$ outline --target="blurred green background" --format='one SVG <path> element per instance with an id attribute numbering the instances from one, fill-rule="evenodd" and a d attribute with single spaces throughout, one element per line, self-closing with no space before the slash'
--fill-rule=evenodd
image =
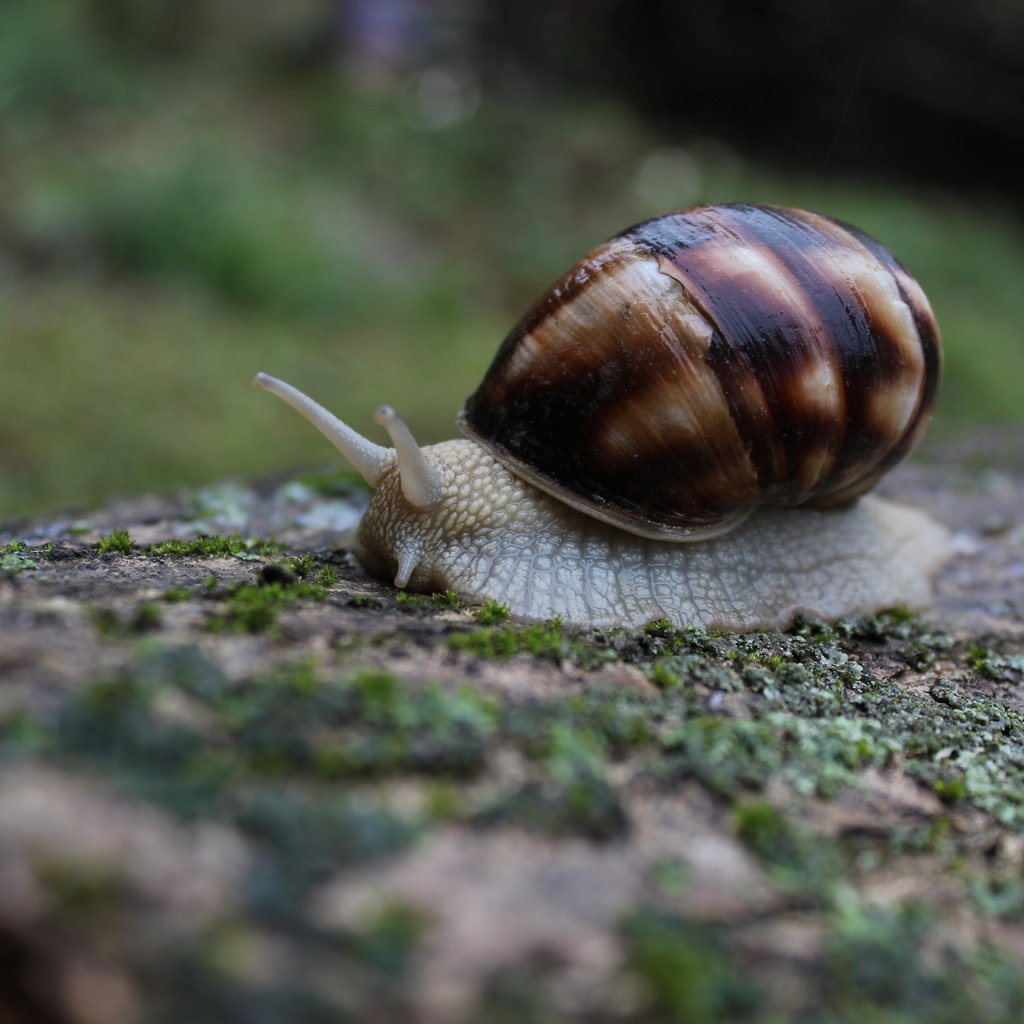
<path id="1" fill-rule="evenodd" d="M 1016 196 L 985 180 L 887 163 L 884 144 L 865 165 L 862 146 L 843 135 L 871 81 L 846 72 L 804 140 L 814 162 L 761 147 L 744 148 L 743 108 L 723 113 L 723 130 L 688 120 L 685 103 L 674 118 L 579 71 L 599 64 L 605 39 L 592 36 L 593 58 L 577 41 L 560 75 L 557 51 L 502 50 L 500 27 L 470 3 L 209 2 L 53 0 L 44 4 L 0 2 L 0 517 L 96 503 L 110 496 L 329 462 L 328 446 L 287 408 L 248 386 L 257 369 L 285 378 L 376 439 L 371 412 L 380 401 L 394 403 L 424 442 L 453 436 L 455 410 L 479 380 L 504 334 L 530 303 L 583 252 L 629 224 L 663 210 L 703 201 L 751 200 L 810 207 L 857 224 L 886 243 L 923 282 L 942 324 L 948 364 L 936 429 L 954 431 L 982 422 L 1019 422 L 1024 415 L 1024 245 Z M 544 24 L 543 6 L 528 3 L 521 10 Z M 780 111 L 791 132 L 805 123 Z"/>

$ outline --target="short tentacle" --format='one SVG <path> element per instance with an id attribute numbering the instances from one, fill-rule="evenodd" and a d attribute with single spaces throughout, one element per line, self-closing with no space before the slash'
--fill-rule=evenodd
<path id="1" fill-rule="evenodd" d="M 418 508 L 427 508 L 435 504 L 442 498 L 444 491 L 444 479 L 439 470 L 428 462 L 409 429 L 391 406 L 382 405 L 376 410 L 375 421 L 388 431 L 395 448 L 403 495 L 409 503 Z"/>
<path id="2" fill-rule="evenodd" d="M 423 553 L 422 546 L 415 543 L 405 543 L 398 552 L 398 565 L 393 585 L 402 590 L 406 587 L 419 563 Z"/>

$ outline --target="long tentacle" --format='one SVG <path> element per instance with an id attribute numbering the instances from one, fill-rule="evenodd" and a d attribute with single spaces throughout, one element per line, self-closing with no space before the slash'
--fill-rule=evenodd
<path id="1" fill-rule="evenodd" d="M 268 391 L 286 402 L 324 435 L 361 474 L 371 486 L 376 486 L 386 470 L 395 462 L 396 454 L 394 450 L 380 446 L 363 437 L 305 394 L 288 384 L 264 373 L 257 373 L 252 381 L 254 387 Z"/>

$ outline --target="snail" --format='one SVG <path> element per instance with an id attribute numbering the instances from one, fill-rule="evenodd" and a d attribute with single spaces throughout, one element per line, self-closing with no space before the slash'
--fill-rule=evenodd
<path id="1" fill-rule="evenodd" d="M 375 421 L 389 433 L 393 449 L 366 440 L 300 391 L 262 373 L 252 383 L 281 397 L 323 433 L 376 489 L 356 535 L 356 553 L 368 572 L 415 591 L 453 590 L 470 600 L 503 602 L 520 620 L 560 619 L 569 625 L 639 627 L 652 620 L 734 630 L 786 627 L 798 614 L 830 618 L 929 602 L 932 579 L 947 555 L 946 532 L 923 513 L 864 493 L 914 447 L 931 416 L 943 360 L 936 321 L 922 289 L 885 247 L 853 227 L 819 214 L 778 207 L 730 204 L 693 207 L 636 224 L 589 253 L 555 283 L 512 330 L 457 419 L 463 438 L 421 448 L 392 408 L 379 406 Z"/>

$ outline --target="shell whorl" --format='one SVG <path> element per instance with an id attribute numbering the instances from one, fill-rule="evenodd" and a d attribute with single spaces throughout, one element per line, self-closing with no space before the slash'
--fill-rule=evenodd
<path id="1" fill-rule="evenodd" d="M 478 390 L 467 400 L 459 419 L 460 428 L 521 476 L 576 507 L 641 535 L 683 540 L 725 532 L 761 504 L 831 506 L 859 497 L 914 446 L 930 417 L 942 367 L 937 324 L 921 288 L 884 247 L 856 229 L 820 215 L 791 209 L 738 204 L 698 207 L 637 224 L 586 256 L 557 282 L 507 336 Z"/>

